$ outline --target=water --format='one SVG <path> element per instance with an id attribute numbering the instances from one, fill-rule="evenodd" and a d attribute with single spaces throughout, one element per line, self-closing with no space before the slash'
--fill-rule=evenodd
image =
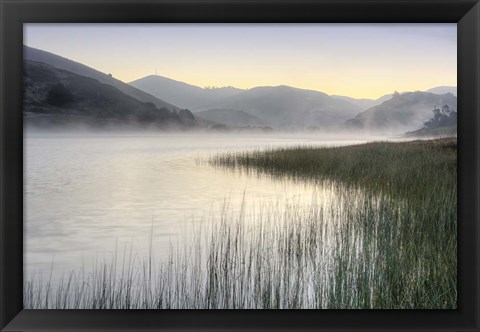
<path id="1" fill-rule="evenodd" d="M 226 208 L 232 215 L 241 210 L 242 202 L 259 207 L 288 202 L 299 204 L 310 204 L 312 197 L 325 200 L 334 199 L 328 188 L 319 188 L 314 185 L 237 172 L 213 167 L 206 162 L 209 156 L 218 153 L 286 146 L 309 145 L 347 145 L 362 142 L 357 140 L 329 140 L 315 135 L 261 134 L 254 135 L 184 134 L 127 135 L 97 134 L 68 135 L 64 134 L 35 134 L 25 135 L 24 192 L 24 262 L 25 276 L 52 270 L 53 278 L 72 270 L 77 270 L 103 257 L 111 256 L 116 248 L 132 247 L 134 252 L 141 257 L 148 255 L 149 241 L 153 231 L 152 243 L 155 260 L 165 259 L 170 248 L 178 243 L 178 239 L 192 230 L 191 224 L 212 223 L 219 219 Z"/>

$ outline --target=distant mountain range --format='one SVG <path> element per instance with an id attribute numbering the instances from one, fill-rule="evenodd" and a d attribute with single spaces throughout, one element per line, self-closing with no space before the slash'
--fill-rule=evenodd
<path id="1" fill-rule="evenodd" d="M 361 111 L 359 107 L 348 102 L 330 97 L 326 94 L 316 91 L 299 89 L 287 86 L 278 86 L 274 87 L 258 87 L 250 89 L 230 97 L 225 98 L 211 105 L 207 105 L 209 109 L 231 110 L 240 110 L 258 118 L 268 126 L 278 129 L 299 130 L 307 128 L 314 128 L 331 129 L 340 127 L 345 121 L 353 117 Z"/>
<path id="2" fill-rule="evenodd" d="M 405 92 L 385 95 L 377 99 L 358 99 L 346 96 L 333 95 L 329 96 L 321 92 L 296 88 L 287 86 L 265 87 L 257 87 L 247 90 L 237 89 L 232 87 L 215 89 L 206 89 L 159 76 L 148 76 L 130 83 L 136 87 L 144 90 L 161 99 L 180 105 L 184 105 L 194 111 L 195 116 L 217 123 L 231 126 L 252 125 L 265 125 L 277 129 L 298 130 L 310 128 L 323 129 L 336 129 L 340 128 L 386 132 L 397 132 L 404 129 L 408 131 L 417 129 L 426 121 L 430 111 L 435 105 L 440 105 L 444 98 L 438 96 L 449 93 L 455 98 L 448 100 L 448 104 L 456 107 L 456 87 L 444 86 L 432 88 L 423 93 L 434 94 L 428 98 L 423 95 L 419 98 L 418 92 Z M 411 100 L 411 93 L 417 93 L 418 101 Z M 394 95 L 404 97 L 388 103 L 383 104 L 393 99 Z"/>
<path id="3" fill-rule="evenodd" d="M 156 126 L 180 126 L 192 128 L 206 128 L 220 125 L 239 128 L 271 127 L 276 130 L 353 130 L 395 133 L 419 129 L 431 114 L 433 107 L 447 105 L 456 110 L 456 87 L 443 86 L 432 88 L 425 92 L 409 92 L 389 94 L 376 99 L 357 99 L 346 96 L 330 95 L 317 91 L 301 89 L 284 85 L 257 87 L 245 90 L 232 87 L 214 88 L 203 88 L 164 77 L 153 75 L 136 80 L 127 84 L 95 69 L 48 52 L 24 46 L 25 74 L 29 84 L 26 88 L 24 113 L 31 119 L 34 114 L 37 118 L 42 114 L 55 114 L 55 117 L 84 116 L 115 121 L 130 119 L 144 123 L 151 121 Z M 55 92 L 66 93 L 65 99 L 73 98 L 70 104 L 56 105 L 50 103 Z M 94 86 L 97 94 L 92 94 L 86 85 Z"/>
<path id="4" fill-rule="evenodd" d="M 130 83 L 130 84 L 159 98 L 193 110 L 197 116 L 218 123 L 232 126 L 251 125 L 264 125 L 279 129 L 303 129 L 307 127 L 324 128 L 339 127 L 347 120 L 359 113 L 363 108 L 339 98 L 333 98 L 323 93 L 316 91 L 300 89 L 287 86 L 267 87 L 257 87 L 247 90 L 237 89 L 232 87 L 208 89 L 202 88 L 159 76 L 148 76 Z"/>

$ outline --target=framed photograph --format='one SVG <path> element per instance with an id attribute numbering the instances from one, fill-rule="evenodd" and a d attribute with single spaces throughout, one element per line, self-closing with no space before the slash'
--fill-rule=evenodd
<path id="1" fill-rule="evenodd" d="M 136 331 L 343 330 L 376 331 L 479 331 L 479 255 L 480 5 L 477 0 L 307 1 L 30 1 L 0 0 L 1 20 L 1 228 L 0 331 Z"/>

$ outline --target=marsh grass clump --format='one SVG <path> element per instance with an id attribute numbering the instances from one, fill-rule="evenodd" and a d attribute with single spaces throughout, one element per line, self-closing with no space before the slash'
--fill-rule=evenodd
<path id="1" fill-rule="evenodd" d="M 392 143 L 393 142 L 376 142 L 350 146 L 336 147 L 305 147 L 283 148 L 215 155 L 210 159 L 210 163 L 216 166 L 248 171 L 264 172 L 272 176 L 284 176 L 306 180 L 329 180 L 338 181 L 347 186 L 359 186 L 363 188 L 376 190 L 413 199 L 420 198 L 433 192 L 436 188 L 456 193 L 456 138 Z"/>
<path id="2" fill-rule="evenodd" d="M 306 205 L 295 202 L 265 203 L 258 207 L 246 197 L 239 212 L 235 213 L 225 207 L 220 213 L 220 222 L 196 229 L 195 236 L 172 248 L 166 261 L 155 262 L 152 251 L 145 259 L 132 254 L 132 249 L 115 250 L 115 256 L 88 269 L 67 273 L 61 280 L 31 276 L 24 282 L 24 307 L 44 309 L 226 309 L 297 309 L 302 308 L 373 309 L 455 309 L 457 300 L 456 140 L 436 140 L 399 143 L 378 143 L 336 148 L 291 148 L 215 156 L 211 161 L 216 166 L 283 177 L 291 177 L 300 181 L 313 181 L 330 193 L 330 199 L 321 195 L 312 197 L 311 203 Z"/>

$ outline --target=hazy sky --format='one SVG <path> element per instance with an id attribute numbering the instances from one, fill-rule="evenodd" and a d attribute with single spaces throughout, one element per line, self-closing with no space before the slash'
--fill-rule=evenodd
<path id="1" fill-rule="evenodd" d="M 396 90 L 401 91 L 425 90 L 439 85 L 457 85 L 457 24 L 25 24 L 24 29 L 24 41 L 26 45 L 51 52 L 82 63 L 127 82 L 149 75 L 156 74 L 203 87 L 208 86 L 232 86 L 243 88 L 271 85 L 286 85 L 317 90 L 330 94 L 346 95 L 358 98 L 376 98 Z"/>

